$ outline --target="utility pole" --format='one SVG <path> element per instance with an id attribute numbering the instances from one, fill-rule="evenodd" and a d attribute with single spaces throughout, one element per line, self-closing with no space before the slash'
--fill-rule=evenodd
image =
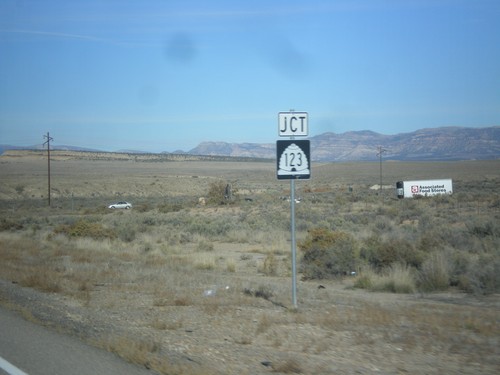
<path id="1" fill-rule="evenodd" d="M 50 208 L 51 202 L 51 186 L 50 179 L 51 181 L 50 164 L 50 141 L 54 140 L 50 136 L 48 131 L 46 135 L 44 135 L 44 139 L 48 139 L 44 143 L 43 145 L 47 144 L 48 165 L 48 205 Z"/>
<path id="2" fill-rule="evenodd" d="M 382 154 L 386 152 L 387 150 L 382 148 L 382 146 L 378 146 L 378 151 L 377 156 L 379 156 L 380 168 L 380 186 L 379 184 L 380 195 L 382 195 Z"/>

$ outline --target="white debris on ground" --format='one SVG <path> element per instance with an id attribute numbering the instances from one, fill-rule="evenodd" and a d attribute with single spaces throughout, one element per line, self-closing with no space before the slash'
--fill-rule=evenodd
<path id="1" fill-rule="evenodd" d="M 395 185 L 382 185 L 382 189 L 395 189 Z M 380 190 L 380 186 L 381 185 L 377 184 L 372 186 L 368 189 L 373 190 Z"/>

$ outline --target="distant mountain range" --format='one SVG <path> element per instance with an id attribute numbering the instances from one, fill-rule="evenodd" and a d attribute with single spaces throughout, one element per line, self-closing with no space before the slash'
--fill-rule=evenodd
<path id="1" fill-rule="evenodd" d="M 384 159 L 395 160 L 452 160 L 495 159 L 500 158 L 500 126 L 484 128 L 445 127 L 419 130 L 409 133 L 402 133 L 394 135 L 384 135 L 371 131 L 354 131 L 338 134 L 330 132 L 311 137 L 311 160 L 316 161 L 363 161 L 378 160 L 377 154 L 380 146 L 384 151 Z M 204 142 L 188 152 L 191 154 L 237 156 L 272 158 L 276 157 L 275 144 L 234 143 L 218 142 Z"/>
<path id="2" fill-rule="evenodd" d="M 469 160 L 496 159 L 500 158 L 500 126 L 483 128 L 447 127 L 422 129 L 409 133 L 402 133 L 394 135 L 385 135 L 370 131 L 354 131 L 337 134 L 332 132 L 325 133 L 309 138 L 311 142 L 311 160 L 324 162 L 335 161 L 367 161 L 378 160 L 377 154 L 380 147 L 384 150 L 383 156 L 385 160 L 419 160 L 423 161 L 442 160 Z M 238 143 L 216 142 L 203 142 L 188 152 L 176 151 L 175 154 L 262 158 L 272 159 L 276 158 L 276 143 Z M 61 150 L 99 152 L 103 151 L 79 147 L 54 145 L 52 149 Z M 18 147 L 6 145 L 0 145 L 0 154 L 9 149 L 40 149 L 40 146 L 26 147 Z M 146 153 L 140 151 L 116 151 L 133 154 Z"/>

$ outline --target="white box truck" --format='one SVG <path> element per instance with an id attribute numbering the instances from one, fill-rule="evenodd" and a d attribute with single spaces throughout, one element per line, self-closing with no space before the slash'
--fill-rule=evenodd
<path id="1" fill-rule="evenodd" d="M 452 179 L 438 179 L 436 180 L 425 180 L 403 181 L 398 181 L 396 184 L 396 189 L 398 198 L 412 198 L 416 196 L 431 196 L 443 194 L 453 194 Z"/>

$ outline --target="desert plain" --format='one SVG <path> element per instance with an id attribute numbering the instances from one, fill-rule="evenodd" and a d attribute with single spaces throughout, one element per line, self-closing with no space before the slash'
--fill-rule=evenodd
<path id="1" fill-rule="evenodd" d="M 312 163 L 311 180 L 296 181 L 296 233 L 298 244 L 297 307 L 293 305 L 290 230 L 290 182 L 276 179 L 276 161 L 270 160 L 85 153 L 55 151 L 50 154 L 50 207 L 48 203 L 48 156 L 40 151 L 9 151 L 0 156 L 0 303 L 35 322 L 70 334 L 151 370 L 151 374 L 498 374 L 500 370 L 500 161 L 409 162 L 383 161 L 381 170 L 378 162 Z M 348 272 L 329 276 L 303 265 L 304 247 L 309 235 L 317 229 L 349 235 L 353 262 Z M 453 178 L 453 196 L 399 200 L 394 193 L 397 180 Z M 131 210 L 110 210 L 107 205 L 123 200 L 134 204 Z M 229 184 L 231 192 L 229 200 L 218 193 Z"/>

